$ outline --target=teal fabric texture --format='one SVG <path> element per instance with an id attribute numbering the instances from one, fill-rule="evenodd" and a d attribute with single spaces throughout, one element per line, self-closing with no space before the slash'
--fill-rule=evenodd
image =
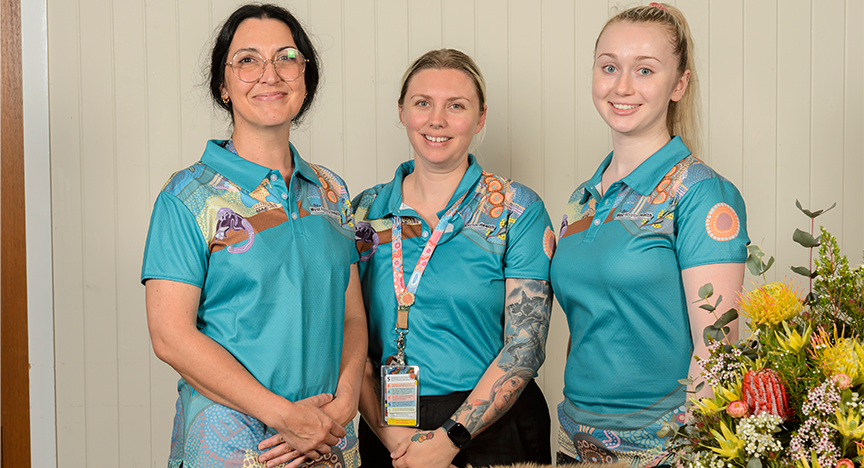
<path id="1" fill-rule="evenodd" d="M 735 186 L 696 158 L 677 136 L 626 177 L 610 186 L 601 198 L 597 188 L 612 157 L 611 152 L 591 178 L 576 189 L 568 202 L 560 232 L 558 249 L 551 265 L 551 281 L 556 296 L 567 316 L 572 343 L 565 371 L 566 414 L 577 424 L 617 431 L 633 431 L 647 426 L 679 409 L 686 398 L 679 380 L 687 377 L 692 350 L 692 344 L 681 270 L 697 266 L 720 263 L 743 263 L 747 257 L 746 205 Z"/>
<path id="2" fill-rule="evenodd" d="M 186 283 L 202 288 L 197 315 L 197 328 L 232 354 L 264 387 L 292 401 L 337 390 L 344 329 L 345 292 L 350 278 L 350 265 L 359 260 L 354 241 L 354 224 L 349 195 L 342 179 L 324 167 L 305 162 L 291 145 L 294 170 L 287 184 L 279 172 L 257 165 L 234 154 L 231 142 L 210 140 L 200 161 L 174 174 L 160 192 L 153 208 L 140 280 L 163 279 Z M 185 392 L 187 404 L 178 406 L 185 414 L 178 414 L 180 428 L 175 423 L 175 439 L 189 433 L 191 426 L 205 424 L 199 416 L 209 414 L 205 409 L 214 405 L 181 379 L 177 388 Z M 240 423 L 231 419 L 212 423 L 229 427 Z M 231 411 L 209 412 L 218 415 Z M 174 442 L 186 446 L 182 439 Z"/>
<path id="3" fill-rule="evenodd" d="M 464 194 L 468 194 L 444 232 L 419 284 L 415 302 L 410 311 L 405 353 L 408 365 L 420 365 L 420 392 L 422 396 L 443 395 L 472 389 L 503 347 L 503 319 L 505 300 L 505 278 L 548 280 L 549 266 L 555 241 L 549 218 L 542 200 L 528 187 L 482 170 L 473 155 L 469 155 L 469 166 L 448 204 L 447 209 Z M 414 170 L 413 160 L 400 165 L 393 180 L 366 190 L 354 200 L 357 229 L 357 246 L 361 259 L 358 265 L 367 313 L 369 317 L 370 356 L 383 364 L 389 356 L 396 354 L 395 331 L 397 304 L 393 282 L 391 237 L 393 215 L 402 216 L 404 269 L 407 282 L 434 227 L 429 225 L 411 208 L 403 205 L 401 187 L 403 179 Z"/>

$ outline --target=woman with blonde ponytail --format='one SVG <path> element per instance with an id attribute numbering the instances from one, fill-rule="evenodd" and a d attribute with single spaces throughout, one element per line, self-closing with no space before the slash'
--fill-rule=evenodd
<path id="1" fill-rule="evenodd" d="M 613 149 L 590 179 L 577 188 L 567 204 L 550 273 L 553 289 L 569 321 L 571 343 L 565 373 L 565 400 L 559 407 L 559 462 L 627 463 L 635 467 L 670 463 L 656 434 L 664 421 L 681 422 L 685 419 L 685 387 L 678 380 L 701 374 L 691 355 L 708 357 L 702 330 L 716 319 L 699 306 L 698 290 L 707 283 L 713 283 L 714 297 L 724 296 L 723 310 L 731 306 L 742 284 L 748 239 L 744 201 L 735 186 L 699 160 L 698 96 L 692 37 L 682 13 L 672 6 L 654 3 L 621 11 L 606 23 L 595 44 L 592 91 L 594 105 L 611 130 Z M 732 322 L 728 335 L 730 342 L 737 340 L 737 322 Z"/>

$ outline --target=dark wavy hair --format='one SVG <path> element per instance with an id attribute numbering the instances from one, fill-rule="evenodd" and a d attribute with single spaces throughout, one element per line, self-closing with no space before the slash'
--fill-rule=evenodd
<path id="1" fill-rule="evenodd" d="M 233 108 L 231 102 L 226 103 L 222 101 L 221 87 L 224 82 L 226 66 L 230 46 L 237 29 L 242 22 L 250 18 L 263 19 L 274 19 L 282 22 L 290 29 L 294 41 L 298 49 L 308 61 L 304 75 L 304 79 L 307 95 L 302 105 L 292 121 L 295 125 L 301 122 L 302 118 L 313 102 L 319 84 L 320 74 L 318 55 L 309 37 L 297 19 L 287 10 L 277 5 L 271 4 L 255 4 L 243 5 L 234 11 L 223 23 L 216 37 L 212 51 L 209 78 L 209 88 L 214 104 L 228 112 L 233 122 Z"/>

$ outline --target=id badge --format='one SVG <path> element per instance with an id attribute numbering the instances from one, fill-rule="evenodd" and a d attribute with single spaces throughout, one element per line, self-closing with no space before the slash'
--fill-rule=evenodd
<path id="1" fill-rule="evenodd" d="M 382 365 L 381 373 L 382 426 L 419 427 L 419 410 L 418 406 L 419 400 L 419 366 Z"/>

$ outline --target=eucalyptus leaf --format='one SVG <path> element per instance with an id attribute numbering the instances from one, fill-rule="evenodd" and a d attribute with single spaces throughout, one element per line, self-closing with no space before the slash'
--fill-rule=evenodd
<path id="1" fill-rule="evenodd" d="M 719 341 L 723 339 L 730 328 L 726 327 L 721 328 L 716 326 L 711 325 L 706 327 L 705 328 L 703 333 L 704 335 L 704 341 L 706 345 L 710 345 L 712 341 Z"/>
<path id="2" fill-rule="evenodd" d="M 723 296 L 721 295 L 719 295 L 717 300 L 714 305 L 716 309 L 718 306 L 719 308 L 719 306 L 723 299 Z"/>
<path id="3" fill-rule="evenodd" d="M 749 255 L 754 255 L 761 258 L 764 254 L 760 247 L 756 244 L 752 244 L 746 247 L 749 253 Z"/>
<path id="4" fill-rule="evenodd" d="M 799 229 L 796 229 L 793 235 L 793 241 L 801 245 L 806 248 L 818 247 L 821 244 L 812 235 L 806 232 Z"/>
<path id="5" fill-rule="evenodd" d="M 760 276 L 764 271 L 764 264 L 759 257 L 751 254 L 747 257 L 746 261 L 746 265 L 751 274 L 755 276 Z"/>
<path id="6" fill-rule="evenodd" d="M 704 387 L 705 383 L 704 381 L 703 381 L 696 385 L 696 386 L 694 390 L 698 393 Z"/>
<path id="7" fill-rule="evenodd" d="M 802 276 L 809 277 L 810 277 L 811 273 L 811 272 L 808 268 L 801 266 L 794 266 L 790 269 L 794 272 Z"/>
<path id="8" fill-rule="evenodd" d="M 699 288 L 698 293 L 699 297 L 703 299 L 706 299 L 712 296 L 714 291 L 712 283 L 706 283 L 706 284 Z"/>
<path id="9" fill-rule="evenodd" d="M 759 457 L 755 456 L 753 456 L 753 458 L 752 456 L 748 462 L 747 467 L 748 468 L 762 468 L 762 463 Z"/>
<path id="10" fill-rule="evenodd" d="M 812 212 L 803 208 L 798 200 L 796 200 L 796 207 L 806 215 L 812 219 L 817 217 L 827 212 L 836 207 L 836 202 L 826 209 L 814 211 Z"/>
<path id="11" fill-rule="evenodd" d="M 725 313 L 714 323 L 714 327 L 719 328 L 728 324 L 739 316 L 737 309 L 730 309 Z"/>
<path id="12" fill-rule="evenodd" d="M 775 260 L 773 256 L 769 258 L 769 259 L 766 266 L 764 268 L 763 272 L 769 270 L 774 263 Z"/>
<path id="13" fill-rule="evenodd" d="M 818 294 L 813 292 L 811 292 L 806 295 L 804 302 L 806 306 L 818 302 L 819 298 Z"/>
<path id="14" fill-rule="evenodd" d="M 715 307 L 709 304 L 703 304 L 699 306 L 700 308 L 708 311 L 711 312 L 715 311 L 716 309 Z"/>
<path id="15" fill-rule="evenodd" d="M 693 380 L 690 378 L 684 378 L 678 380 L 678 383 L 682 385 L 688 385 L 692 384 Z"/>

